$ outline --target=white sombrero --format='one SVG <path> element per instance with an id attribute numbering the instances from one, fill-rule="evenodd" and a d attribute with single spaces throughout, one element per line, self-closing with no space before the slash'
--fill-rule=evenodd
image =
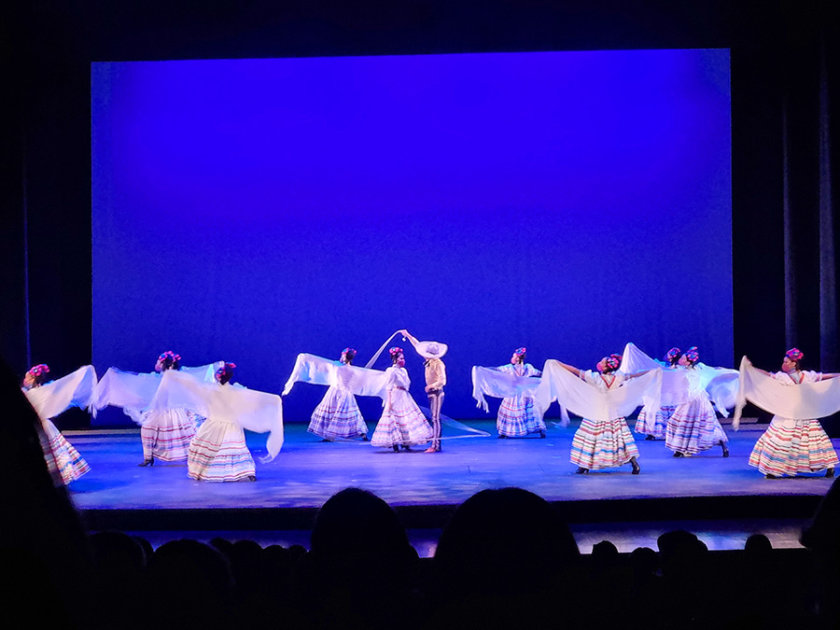
<path id="1" fill-rule="evenodd" d="M 448 349 L 447 344 L 434 341 L 421 341 L 417 343 L 416 348 L 415 348 L 419 355 L 425 359 L 440 359 L 445 355 Z"/>

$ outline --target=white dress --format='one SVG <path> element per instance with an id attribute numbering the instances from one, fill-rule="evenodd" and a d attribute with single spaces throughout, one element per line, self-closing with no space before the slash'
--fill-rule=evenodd
<path id="1" fill-rule="evenodd" d="M 196 433 L 197 419 L 201 417 L 186 409 L 168 409 L 164 410 L 146 412 L 141 428 L 141 440 L 145 460 L 156 459 L 164 461 L 186 460 L 190 443 Z"/>
<path id="2" fill-rule="evenodd" d="M 110 405 L 122 408 L 125 414 L 141 426 L 141 441 L 145 460 L 179 461 L 187 458 L 189 446 L 198 425 L 204 419 L 192 410 L 178 408 L 156 409 L 149 408 L 165 373 L 139 373 L 127 372 L 111 367 L 98 385 L 94 398 L 94 406 L 98 409 Z M 196 367 L 183 367 L 177 371 L 208 383 L 214 382 L 215 369 L 220 366 L 218 362 Z"/>
<path id="3" fill-rule="evenodd" d="M 198 480 L 217 482 L 230 482 L 243 480 L 256 476 L 255 464 L 247 445 L 244 431 L 234 418 L 227 418 L 219 416 L 210 416 L 200 427 L 190 443 L 188 454 L 188 477 Z M 229 385 L 220 385 L 220 387 L 229 387 Z"/>
<path id="4" fill-rule="evenodd" d="M 609 419 L 595 420 L 582 418 L 581 423 L 573 438 L 570 456 L 570 461 L 580 467 L 590 470 L 621 466 L 629 462 L 631 458 L 639 456 L 639 450 L 623 416 Z M 590 370 L 586 371 L 580 370 L 580 378 L 603 392 L 619 389 L 625 380 L 624 373 L 618 372 L 606 375 Z"/>
<path id="5" fill-rule="evenodd" d="M 503 398 L 497 414 L 497 431 L 500 436 L 511 437 L 521 437 L 531 433 L 544 432 L 546 427 L 541 415 L 537 411 L 534 398 L 528 391 L 522 391 L 511 397 Z M 500 367 L 499 370 L 521 377 L 533 377 L 538 376 L 542 373 L 531 364 L 510 364 Z"/>
<path id="6" fill-rule="evenodd" d="M 409 392 L 410 380 L 405 368 L 393 366 L 386 370 L 387 386 L 388 393 L 385 402 L 383 413 L 376 427 L 371 440 L 371 444 L 376 447 L 386 447 L 420 445 L 428 443 L 433 438 L 432 429 Z"/>
<path id="7" fill-rule="evenodd" d="M 668 422 L 666 430 L 666 447 L 674 452 L 690 455 L 696 454 L 717 445 L 727 445 L 728 439 L 718 419 L 708 393 L 704 387 L 701 372 L 692 368 L 686 368 L 684 373 L 688 381 L 687 399 L 678 405 Z"/>
<path id="8" fill-rule="evenodd" d="M 838 466 L 838 457 L 827 434 L 817 419 L 793 419 L 774 416 L 769 426 L 756 443 L 749 458 L 749 465 L 758 468 L 761 473 L 781 477 L 813 472 Z M 798 372 L 795 381 L 788 373 L 778 372 L 771 375 L 773 379 L 785 385 L 794 387 L 802 383 L 813 383 L 821 381 L 821 374 L 813 371 Z"/>
<path id="9" fill-rule="evenodd" d="M 188 375 L 170 370 L 163 375 L 160 386 L 150 406 L 152 410 L 184 408 L 193 410 L 206 418 L 191 442 L 188 455 L 188 475 L 193 479 L 218 482 L 243 480 L 255 476 L 255 464 L 246 443 L 244 429 L 269 433 L 266 445 L 270 458 L 275 457 L 283 444 L 282 404 L 279 396 L 252 390 L 236 385 L 202 382 Z"/>
<path id="10" fill-rule="evenodd" d="M 41 420 L 44 436 L 42 447 L 48 468 L 53 475 L 59 477 L 65 485 L 76 480 L 91 470 L 90 466 L 63 436 L 51 419 L 72 406 L 83 408 L 89 406 L 97 380 L 93 366 L 85 366 L 64 377 L 23 391 Z"/>
<path id="11" fill-rule="evenodd" d="M 335 373 L 336 382 L 329 387 L 324 397 L 312 414 L 308 431 L 326 439 L 349 438 L 367 435 L 368 430 L 353 393 L 349 390 L 346 383 L 351 375 L 351 366 L 341 364 L 337 367 Z"/>

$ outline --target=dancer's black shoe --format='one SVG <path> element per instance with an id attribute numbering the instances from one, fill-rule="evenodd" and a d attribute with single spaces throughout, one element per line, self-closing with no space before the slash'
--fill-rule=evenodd
<path id="1" fill-rule="evenodd" d="M 765 476 L 766 479 L 779 479 L 782 477 L 768 473 Z"/>
<path id="2" fill-rule="evenodd" d="M 504 439 L 508 436 L 502 435 L 504 434 L 499 434 L 498 437 L 498 439 Z"/>
<path id="3" fill-rule="evenodd" d="M 254 475 L 250 475 L 248 478 L 249 481 L 254 482 L 256 481 L 256 476 Z"/>
<path id="4" fill-rule="evenodd" d="M 635 457 L 633 457 L 630 461 L 632 468 L 632 474 L 637 476 L 640 472 L 640 467 Z"/>
<path id="5" fill-rule="evenodd" d="M 575 474 L 587 474 L 589 473 L 589 469 L 582 467 L 578 467 L 578 468 L 575 472 Z"/>
<path id="6" fill-rule="evenodd" d="M 646 441 L 652 441 L 656 439 L 655 436 L 648 434 L 645 438 Z"/>
<path id="7" fill-rule="evenodd" d="M 728 459 L 729 455 L 729 450 L 727 444 L 721 440 L 720 444 L 722 448 L 723 457 Z"/>
<path id="8" fill-rule="evenodd" d="M 362 441 L 366 441 L 365 442 L 369 441 L 368 436 L 365 434 L 363 434 L 362 437 Z"/>
<path id="9" fill-rule="evenodd" d="M 681 452 L 677 451 L 675 451 L 673 455 L 673 457 L 677 457 L 677 458 L 686 456 Z"/>
<path id="10" fill-rule="evenodd" d="M 543 439 L 546 437 L 545 431 L 542 430 L 538 433 L 540 434 L 539 437 Z"/>
<path id="11" fill-rule="evenodd" d="M 826 478 L 833 478 L 835 475 L 835 470 L 833 467 L 827 469 L 825 475 Z"/>
<path id="12" fill-rule="evenodd" d="M 137 465 L 140 467 L 153 466 L 154 464 L 154 460 L 155 459 L 152 458 L 148 459 L 143 459 L 145 460 L 141 463 Z"/>
<path id="13" fill-rule="evenodd" d="M 399 452 L 399 445 L 393 445 L 393 447 L 392 447 L 394 452 Z"/>

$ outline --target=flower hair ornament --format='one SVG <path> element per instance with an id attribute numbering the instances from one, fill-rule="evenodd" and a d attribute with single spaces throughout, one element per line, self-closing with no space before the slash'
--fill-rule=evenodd
<path id="1" fill-rule="evenodd" d="M 393 358 L 398 355 L 404 353 L 403 349 L 399 347 L 395 346 L 390 348 L 389 349 L 389 355 Z"/>
<path id="2" fill-rule="evenodd" d="M 665 362 L 672 363 L 682 355 L 682 351 L 677 347 L 673 347 L 668 350 L 665 356 Z"/>
<path id="3" fill-rule="evenodd" d="M 684 354 L 687 361 L 692 365 L 696 364 L 699 360 L 699 352 L 697 346 L 691 346 Z"/>
<path id="4" fill-rule="evenodd" d="M 618 369 L 621 363 L 621 356 L 616 354 L 612 354 L 605 358 L 605 364 L 612 372 Z"/>
<path id="5" fill-rule="evenodd" d="M 155 371 L 159 372 L 168 369 L 180 369 L 181 355 L 169 350 L 160 354 L 157 359 L 155 367 Z"/>
<path id="6" fill-rule="evenodd" d="M 527 348 L 525 347 L 520 347 L 516 349 L 515 349 L 513 353 L 513 356 L 519 357 L 520 362 L 523 362 L 527 352 Z"/>
<path id="7" fill-rule="evenodd" d="M 797 362 L 801 361 L 804 357 L 804 353 L 799 349 L 794 347 L 788 350 L 785 354 L 785 356 L 793 361 Z"/>
<path id="8" fill-rule="evenodd" d="M 356 349 L 349 347 L 347 347 L 342 350 L 341 355 L 346 355 L 350 357 L 351 358 L 355 357 L 357 353 Z"/>
<path id="9" fill-rule="evenodd" d="M 234 369 L 237 367 L 235 363 L 229 362 L 225 362 L 223 366 L 217 369 L 216 374 L 217 378 L 228 374 L 232 376 Z"/>
<path id="10" fill-rule="evenodd" d="M 36 379 L 49 373 L 50 370 L 47 364 L 38 364 L 31 367 L 27 372 L 30 376 Z"/>

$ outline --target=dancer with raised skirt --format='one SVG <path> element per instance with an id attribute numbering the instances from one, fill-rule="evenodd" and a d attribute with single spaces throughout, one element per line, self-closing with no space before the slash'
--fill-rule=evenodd
<path id="1" fill-rule="evenodd" d="M 184 409 L 164 409 L 145 412 L 141 425 L 141 438 L 144 458 L 140 466 L 152 466 L 156 459 L 163 461 L 177 461 L 187 459 L 189 446 L 197 428 L 197 417 L 194 412 Z M 165 351 L 159 355 L 155 365 L 155 372 L 162 373 L 168 370 L 179 370 L 181 366 L 181 356 L 171 351 Z"/>
<path id="2" fill-rule="evenodd" d="M 51 420 L 72 406 L 83 408 L 89 407 L 97 381 L 96 375 L 93 367 L 88 365 L 80 368 L 72 373 L 54 381 L 46 382 L 51 369 L 45 364 L 32 366 L 23 377 L 22 389 L 41 421 L 44 433 L 42 447 L 50 473 L 66 485 L 78 479 L 91 470 L 90 466 L 64 437 Z"/>
<path id="3" fill-rule="evenodd" d="M 719 421 L 706 388 L 707 384 L 701 371 L 697 368 L 699 360 L 699 350 L 693 345 L 679 358 L 678 365 L 685 368 L 684 373 L 687 379 L 686 399 L 677 406 L 667 424 L 666 431 L 666 447 L 674 452 L 674 457 L 692 456 L 716 446 L 721 446 L 723 457 L 729 457 L 728 439 Z"/>
<path id="4" fill-rule="evenodd" d="M 637 460 L 639 451 L 623 415 L 609 413 L 598 418 L 583 417 L 580 425 L 574 436 L 571 448 L 570 461 L 578 466 L 576 474 L 586 474 L 593 470 L 622 466 L 628 463 L 632 466 L 632 474 L 639 474 L 640 468 Z M 626 380 L 641 376 L 645 373 L 627 375 L 619 371 L 621 355 L 612 354 L 602 358 L 596 365 L 596 371 L 579 369 L 558 361 L 560 366 L 600 392 L 609 392 L 619 390 Z M 564 400 L 560 397 L 559 401 L 563 406 Z"/>
<path id="5" fill-rule="evenodd" d="M 355 349 L 347 347 L 341 353 L 336 373 L 336 383 L 330 386 L 322 400 L 312 413 L 308 431 L 317 435 L 329 441 L 339 438 L 347 438 L 362 437 L 366 442 L 368 430 L 354 396 L 344 384 L 347 380 L 342 378 L 344 367 L 351 366 L 356 353 Z"/>
<path id="6" fill-rule="evenodd" d="M 310 354 L 299 354 L 292 373 L 286 383 L 282 395 L 288 395 L 297 381 L 318 385 L 328 385 L 328 389 L 324 397 L 312 413 L 308 431 L 328 441 L 361 437 L 366 441 L 368 429 L 355 398 L 356 395 L 386 397 L 386 380 L 384 372 L 355 366 L 352 363 L 357 353 L 355 349 L 349 347 L 342 350 L 339 362 Z"/>
<path id="7" fill-rule="evenodd" d="M 545 432 L 546 426 L 541 413 L 539 413 L 534 398 L 528 390 L 520 389 L 512 396 L 503 398 L 497 414 L 497 432 L 500 439 L 506 438 L 521 437 L 537 432 L 541 438 L 545 438 Z M 527 348 L 521 347 L 514 350 L 509 364 L 499 367 L 499 371 L 504 372 L 516 377 L 538 377 L 542 372 L 526 361 Z"/>
<path id="8" fill-rule="evenodd" d="M 191 442 L 188 455 L 188 476 L 196 480 L 224 482 L 256 479 L 255 463 L 247 446 L 244 429 L 261 433 L 268 433 L 266 444 L 268 455 L 262 462 L 272 461 L 283 445 L 282 402 L 278 395 L 248 389 L 231 383 L 236 366 L 232 363 L 225 363 L 215 372 L 215 383 L 207 383 L 173 370 L 165 372 L 150 409 L 184 408 L 193 410 L 206 418 Z"/>
<path id="9" fill-rule="evenodd" d="M 748 400 L 774 414 L 769 426 L 756 443 L 749 458 L 749 465 L 755 467 L 767 478 L 773 479 L 823 471 L 826 477 L 833 477 L 838 463 L 838 456 L 818 419 L 798 416 L 815 415 L 820 417 L 831 414 L 833 408 L 840 406 L 840 381 L 837 374 L 802 370 L 801 363 L 805 355 L 798 348 L 792 348 L 786 352 L 779 372 L 771 373 L 753 367 L 745 356 L 742 362 L 742 400 Z M 813 387 L 817 382 L 835 379 L 824 386 Z"/>
<path id="10" fill-rule="evenodd" d="M 398 347 L 390 347 L 389 354 L 393 365 L 386 370 L 387 393 L 382 414 L 371 439 L 372 446 L 390 448 L 397 452 L 402 448 L 409 451 L 411 446 L 426 444 L 432 440 L 432 430 L 416 403 L 409 393 L 410 379 L 406 369 L 403 349 Z"/>
<path id="11" fill-rule="evenodd" d="M 139 466 L 152 466 L 156 460 L 169 462 L 186 460 L 190 443 L 202 418 L 191 409 L 181 408 L 151 409 L 150 405 L 162 381 L 162 376 L 169 371 L 177 371 L 204 382 L 213 383 L 215 371 L 224 363 L 220 362 L 194 367 L 183 366 L 181 355 L 171 351 L 166 351 L 157 356 L 153 373 L 137 373 L 124 371 L 114 367 L 109 368 L 97 386 L 94 398 L 95 409 L 101 409 L 109 405 L 122 408 L 124 413 L 140 426 L 143 459 Z"/>

